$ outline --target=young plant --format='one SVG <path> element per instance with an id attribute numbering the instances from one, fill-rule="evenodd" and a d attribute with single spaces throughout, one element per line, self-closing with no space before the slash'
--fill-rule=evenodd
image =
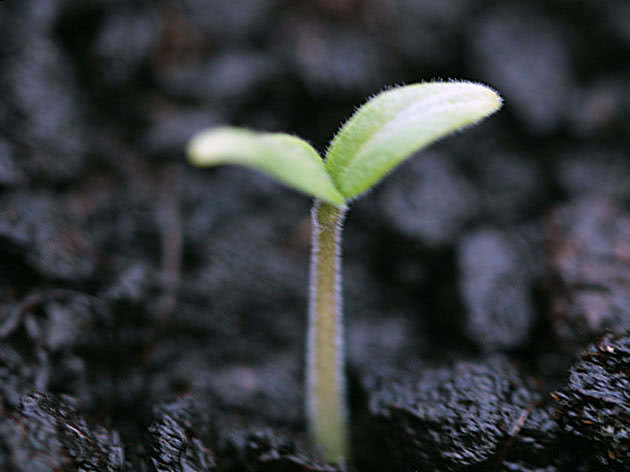
<path id="1" fill-rule="evenodd" d="M 290 186 L 315 198 L 312 212 L 312 242 L 308 320 L 306 383 L 306 401 L 307 419 L 312 440 L 325 458 L 331 461 L 340 461 L 348 457 L 347 414 L 345 400 L 340 248 L 342 225 L 348 202 L 358 197 L 373 186 L 409 156 L 447 134 L 477 122 L 498 110 L 502 102 L 498 94 L 483 85 L 466 82 L 431 82 L 389 89 L 375 96 L 357 110 L 330 143 L 324 159 L 305 141 L 286 134 L 257 132 L 231 127 L 222 127 L 201 132 L 191 140 L 188 150 L 189 159 L 196 165 L 239 164 L 265 172 Z"/>

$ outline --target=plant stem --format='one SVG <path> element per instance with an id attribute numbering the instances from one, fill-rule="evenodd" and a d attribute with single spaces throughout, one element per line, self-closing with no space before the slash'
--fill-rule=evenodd
<path id="1" fill-rule="evenodd" d="M 346 207 L 337 207 L 316 199 L 312 211 L 312 236 L 308 333 L 307 347 L 306 404 L 309 429 L 313 442 L 327 460 L 340 461 L 347 457 L 347 419 L 344 374 L 344 353 L 342 317 L 341 270 L 341 233 Z"/>

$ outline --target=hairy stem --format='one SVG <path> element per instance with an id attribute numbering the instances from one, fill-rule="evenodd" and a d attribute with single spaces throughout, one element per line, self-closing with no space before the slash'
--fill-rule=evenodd
<path id="1" fill-rule="evenodd" d="M 346 208 L 338 207 L 316 200 L 312 210 L 312 244 L 310 278 L 310 290 L 307 353 L 306 403 L 309 428 L 313 442 L 327 460 L 338 461 L 347 458 L 347 416 L 345 400 L 343 330 L 342 321 L 341 264 L 340 258 L 342 225 Z"/>

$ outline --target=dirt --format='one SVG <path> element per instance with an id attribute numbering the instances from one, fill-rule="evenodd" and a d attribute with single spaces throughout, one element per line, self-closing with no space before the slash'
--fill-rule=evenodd
<path id="1" fill-rule="evenodd" d="M 347 367 L 352 439 L 351 471 L 630 471 L 629 435 L 630 237 L 629 28 L 626 0 L 570 2 L 441 0 L 241 1 L 0 0 L 0 203 L 0 471 L 337 471 L 345 466 L 324 463 L 307 443 L 303 404 L 304 350 L 309 250 L 309 200 L 262 175 L 239 168 L 194 169 L 186 163 L 183 147 L 196 130 L 223 123 L 298 134 L 320 150 L 358 104 L 388 85 L 440 78 L 459 78 L 486 82 L 504 95 L 505 108 L 483 124 L 437 144 L 405 164 L 350 208 L 344 230 L 344 279 Z"/>

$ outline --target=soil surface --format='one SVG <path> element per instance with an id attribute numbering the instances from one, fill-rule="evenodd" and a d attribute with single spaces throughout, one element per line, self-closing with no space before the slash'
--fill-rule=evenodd
<path id="1" fill-rule="evenodd" d="M 196 131 L 221 123 L 299 134 L 323 152 L 333 132 L 367 97 L 390 85 L 456 77 L 494 86 L 506 99 L 502 111 L 481 125 L 437 144 L 410 160 L 350 208 L 344 229 L 344 278 L 347 367 L 352 437 L 352 461 L 344 468 L 361 472 L 394 471 L 586 472 L 630 470 L 630 8 L 627 0 L 542 1 L 406 0 L 225 1 L 211 0 L 0 0 L 0 425 L 0 470 L 10 472 L 89 471 L 291 471 L 341 471 L 345 466 L 323 463 L 305 436 L 303 376 L 309 248 L 309 199 L 255 172 L 237 168 L 195 169 L 185 162 L 184 145 Z"/>

